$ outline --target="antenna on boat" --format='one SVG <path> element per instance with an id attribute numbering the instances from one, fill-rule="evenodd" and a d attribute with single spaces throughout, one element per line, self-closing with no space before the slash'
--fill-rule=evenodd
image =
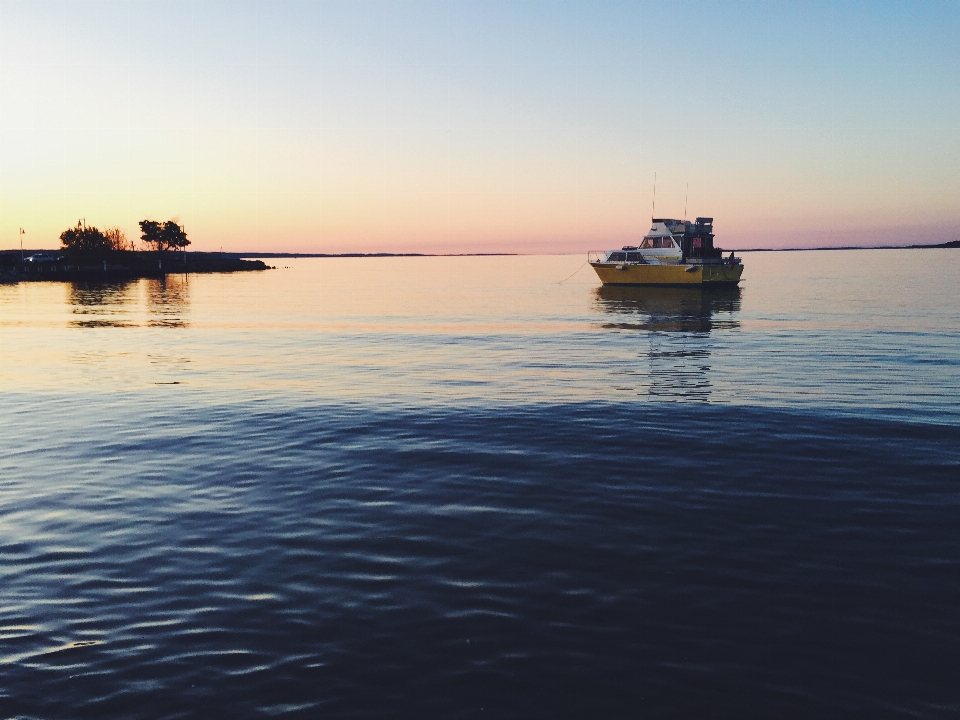
<path id="1" fill-rule="evenodd" d="M 683 218 L 685 222 L 687 218 L 688 194 L 689 196 L 689 183 L 687 183 L 686 187 L 685 202 L 684 213 Z"/>
<path id="2" fill-rule="evenodd" d="M 653 193 L 652 214 L 651 219 L 651 223 L 655 215 L 655 206 L 656 190 L 657 178 L 657 174 L 655 171 L 655 179 Z"/>

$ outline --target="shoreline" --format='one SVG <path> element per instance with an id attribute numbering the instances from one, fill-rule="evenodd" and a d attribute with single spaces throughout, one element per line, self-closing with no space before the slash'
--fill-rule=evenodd
<path id="1" fill-rule="evenodd" d="M 0 251 L 0 282 L 117 282 L 130 281 L 142 278 L 162 278 L 170 274 L 204 274 L 261 271 L 273 268 L 259 259 L 248 260 L 219 253 L 191 252 L 171 252 L 160 257 L 154 252 L 126 251 L 113 253 L 108 257 L 95 260 L 81 260 L 71 258 L 61 251 L 31 250 L 30 255 L 43 254 L 50 256 L 47 260 L 35 262 L 24 262 L 21 258 L 21 251 Z M 23 256 L 28 254 L 24 249 Z"/>

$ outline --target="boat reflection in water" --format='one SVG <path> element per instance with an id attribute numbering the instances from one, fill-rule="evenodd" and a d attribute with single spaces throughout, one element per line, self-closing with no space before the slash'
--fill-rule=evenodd
<path id="1" fill-rule="evenodd" d="M 740 311 L 741 291 L 739 287 L 707 289 L 691 288 L 607 286 L 597 288 L 595 306 L 598 312 L 607 317 L 600 327 L 626 335 L 630 351 L 638 352 L 636 366 L 621 372 L 618 389 L 665 400 L 709 400 L 715 384 L 710 361 L 712 347 L 718 332 L 735 331 L 741 326 L 735 315 Z"/>
<path id="2" fill-rule="evenodd" d="M 740 287 L 708 289 L 663 287 L 636 287 L 603 285 L 596 290 L 598 309 L 603 312 L 622 316 L 622 321 L 605 323 L 603 328 L 610 328 L 657 331 L 704 332 L 722 328 L 727 329 L 739 327 L 739 321 L 730 316 L 740 310 L 741 292 Z"/>

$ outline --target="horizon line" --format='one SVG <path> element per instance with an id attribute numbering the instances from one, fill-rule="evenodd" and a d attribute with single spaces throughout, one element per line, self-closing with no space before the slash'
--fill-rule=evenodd
<path id="1" fill-rule="evenodd" d="M 334 253 L 237 251 L 223 250 L 189 250 L 186 254 L 214 254 L 234 256 L 240 258 L 326 258 L 387 257 L 479 257 L 557 255 L 577 255 L 583 252 L 551 253 L 502 252 L 431 253 L 408 252 L 356 252 Z M 887 245 L 862 245 L 768 248 L 724 248 L 722 252 L 791 252 L 814 251 L 910 249 L 947 249 L 960 248 L 960 239 L 936 244 Z M 0 250 L 0 254 L 14 253 L 18 254 L 55 253 L 64 252 L 64 248 L 48 249 L 9 248 Z M 154 250 L 137 250 L 136 252 L 157 252 Z M 174 253 L 185 252 L 178 250 L 169 250 Z"/>

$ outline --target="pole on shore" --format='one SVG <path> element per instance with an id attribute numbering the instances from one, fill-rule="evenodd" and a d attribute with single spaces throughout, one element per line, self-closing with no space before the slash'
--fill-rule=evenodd
<path id="1" fill-rule="evenodd" d="M 23 243 L 23 236 L 25 233 L 24 228 L 19 229 L 20 234 L 21 256 L 21 263 L 24 264 L 25 262 L 24 258 Z"/>

